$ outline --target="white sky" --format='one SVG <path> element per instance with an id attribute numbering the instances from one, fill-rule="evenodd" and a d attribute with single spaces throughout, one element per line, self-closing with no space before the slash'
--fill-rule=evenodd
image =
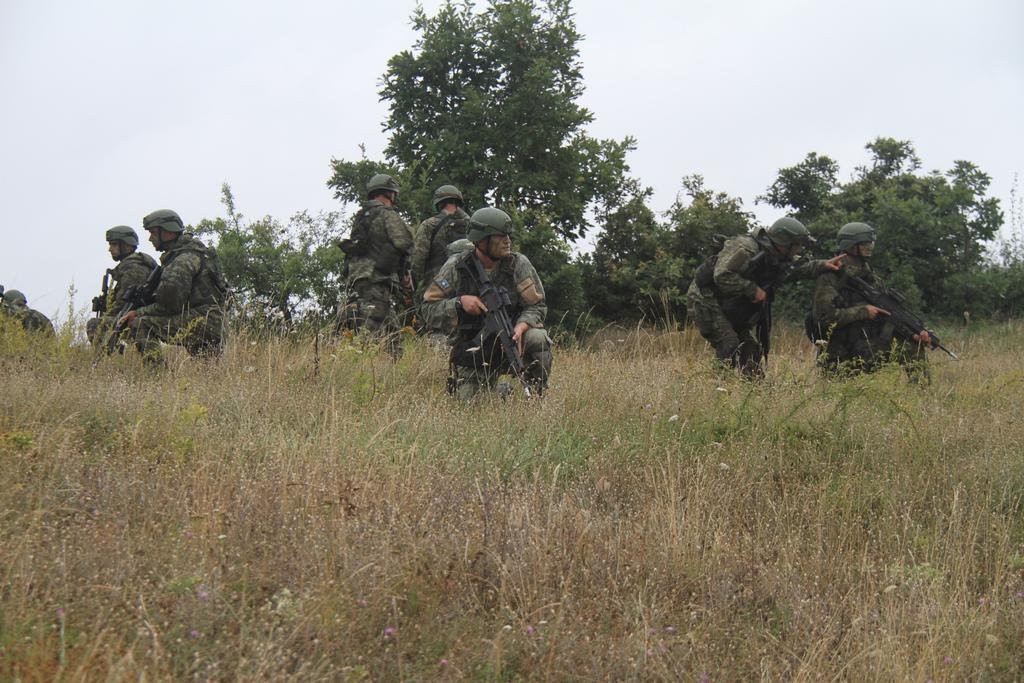
<path id="1" fill-rule="evenodd" d="M 357 158 L 359 142 L 377 159 L 386 141 L 381 129 L 387 107 L 377 99 L 378 81 L 390 56 L 412 46 L 411 2 L 260 1 L 0 0 L 0 200 L 0 284 L 25 291 L 31 305 L 50 315 L 66 308 L 68 286 L 75 283 L 79 307 L 96 293 L 103 270 L 111 265 L 102 235 L 116 223 L 139 228 L 143 214 L 172 207 L 189 223 L 222 214 L 220 184 L 230 182 L 240 211 L 251 218 L 339 208 L 326 186 L 330 157 Z M 576 1 L 586 92 L 582 102 L 597 115 L 590 132 L 600 137 L 636 136 L 639 149 L 628 158 L 634 174 L 656 189 L 652 208 L 667 210 L 687 173 L 703 173 L 710 187 L 739 197 L 766 222 L 779 212 L 754 202 L 783 166 L 793 165 L 813 150 L 839 160 L 844 179 L 865 160 L 864 143 L 880 135 L 912 140 L 927 169 L 948 169 L 956 158 L 975 162 L 993 177 L 992 193 L 1008 207 L 1014 174 L 1024 170 L 1024 40 L 1024 4 L 1018 0 L 916 1 L 762 0 L 594 2 Z"/>

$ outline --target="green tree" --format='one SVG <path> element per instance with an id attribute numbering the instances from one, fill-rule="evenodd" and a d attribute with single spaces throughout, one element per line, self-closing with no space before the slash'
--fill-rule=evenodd
<path id="1" fill-rule="evenodd" d="M 703 177 L 699 173 L 683 177 L 682 190 L 668 212 L 668 228 L 672 236 L 671 252 L 683 260 L 683 269 L 690 275 L 708 255 L 715 235 L 732 236 L 751 232 L 757 225 L 753 214 L 743 209 L 742 200 L 707 188 Z"/>
<path id="2" fill-rule="evenodd" d="M 591 216 L 613 210 L 632 192 L 625 156 L 634 146 L 634 139 L 600 140 L 588 136 L 585 128 L 595 117 L 577 102 L 584 91 L 577 33 L 570 0 L 490 0 L 479 13 L 472 2 L 443 4 L 433 16 L 418 7 L 411 18 L 418 37 L 413 47 L 390 58 L 379 95 L 390 107 L 384 127 L 389 136 L 383 162 L 332 160 L 333 174 L 328 182 L 339 199 L 350 200 L 362 194 L 362 185 L 372 172 L 390 168 L 403 184 L 402 202 L 411 214 L 431 215 L 430 194 L 435 187 L 446 182 L 460 187 L 470 208 L 491 204 L 518 212 L 527 231 L 543 225 L 569 241 L 585 235 Z"/>
<path id="3" fill-rule="evenodd" d="M 991 265 L 986 259 L 986 243 L 995 237 L 1003 220 L 998 200 L 986 196 L 991 178 L 970 162 L 958 160 L 948 172 L 921 173 L 921 162 L 909 141 L 881 137 L 865 145 L 870 157 L 868 163 L 857 168 L 853 178 L 847 183 L 836 182 L 838 166 L 827 157 L 810 154 L 797 166 L 781 169 L 765 196 L 758 199 L 777 207 L 790 209 L 826 245 L 833 245 L 836 231 L 846 222 L 864 221 L 877 229 L 879 245 L 873 262 L 890 284 L 904 291 L 912 301 L 932 313 L 955 315 L 966 309 L 989 308 L 988 281 L 977 274 Z M 799 288 L 790 288 L 790 293 L 799 293 Z"/>
<path id="4" fill-rule="evenodd" d="M 250 222 L 237 210 L 230 186 L 225 182 L 222 186 L 222 200 L 227 214 L 226 218 L 205 219 L 196 225 L 197 236 L 214 239 L 223 272 L 232 289 L 235 304 L 233 310 L 237 321 L 243 325 L 261 328 L 269 324 L 289 328 L 295 324 L 298 315 L 314 311 L 331 316 L 336 307 L 343 253 L 333 243 L 338 231 L 339 214 L 333 211 L 311 216 L 308 212 L 297 212 L 286 225 L 269 216 Z"/>
<path id="5" fill-rule="evenodd" d="M 601 231 L 592 253 L 581 258 L 580 263 L 589 307 L 597 322 L 615 321 L 631 322 L 644 318 L 653 320 L 662 316 L 665 308 L 660 305 L 663 286 L 674 284 L 657 275 L 659 259 L 665 258 L 669 234 L 646 203 L 651 190 L 644 190 L 604 217 Z"/>
<path id="6" fill-rule="evenodd" d="M 829 157 L 811 152 L 800 164 L 780 170 L 777 178 L 768 189 L 765 195 L 758 197 L 757 201 L 764 202 L 777 207 L 791 207 L 794 211 L 794 217 L 805 222 L 810 221 L 824 211 L 827 203 L 837 188 L 839 165 Z"/>
<path id="7" fill-rule="evenodd" d="M 718 234 L 729 236 L 749 232 L 755 225 L 753 214 L 742 209 L 742 200 L 707 188 L 702 176 L 696 174 L 683 177 L 681 191 L 666 215 L 668 222 L 662 225 L 646 203 L 650 190 L 635 193 L 631 200 L 606 216 L 594 251 L 584 263 L 586 290 L 595 314 L 606 320 L 682 320 L 685 316 L 685 297 L 693 272 L 711 252 L 714 236 Z"/>

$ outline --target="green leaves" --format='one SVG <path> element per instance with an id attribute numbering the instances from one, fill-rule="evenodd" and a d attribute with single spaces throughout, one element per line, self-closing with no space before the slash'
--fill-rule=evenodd
<path id="1" fill-rule="evenodd" d="M 781 169 L 764 196 L 758 199 L 777 207 L 791 209 L 825 245 L 834 245 L 836 232 L 845 223 L 855 221 L 867 222 L 877 229 L 879 243 L 872 263 L 912 300 L 934 314 L 957 315 L 970 308 L 978 312 L 983 287 L 976 273 L 988 264 L 985 259 L 986 242 L 994 238 L 1003 220 L 997 199 L 986 197 L 991 178 L 970 162 L 958 160 L 948 172 L 921 174 L 921 162 L 910 141 L 880 137 L 864 146 L 871 156 L 867 164 L 858 167 L 851 182 L 838 183 L 838 165 L 827 157 L 812 153 L 796 166 Z"/>
<path id="2" fill-rule="evenodd" d="M 236 210 L 230 188 L 226 183 L 222 187 L 222 201 L 227 210 L 228 219 L 203 220 L 196 228 L 198 236 L 215 236 L 219 260 L 225 276 L 232 288 L 242 323 L 259 327 L 271 321 L 290 328 L 298 311 L 313 305 L 329 315 L 336 307 L 343 254 L 332 242 L 338 233 L 339 213 L 333 212 L 311 215 L 304 211 L 296 214 L 285 225 L 269 216 L 254 222 L 247 221 Z"/>
<path id="3" fill-rule="evenodd" d="M 625 153 L 634 148 L 635 140 L 598 140 L 586 135 L 585 127 L 595 116 L 577 102 L 583 91 L 582 68 L 577 45 L 579 41 L 569 0 L 492 0 L 479 13 L 472 3 L 444 3 L 432 17 L 418 7 L 411 20 L 419 36 L 413 48 L 390 58 L 379 95 L 390 107 L 384 127 L 389 135 L 384 164 L 332 160 L 334 173 L 328 182 L 339 198 L 349 201 L 359 196 L 366 177 L 387 167 L 403 184 L 401 204 L 417 218 L 434 213 L 429 198 L 435 186 L 451 183 L 461 188 L 470 209 L 490 204 L 520 212 L 527 229 L 546 223 L 560 236 L 572 241 L 586 234 L 589 217 L 618 205 L 629 191 Z"/>

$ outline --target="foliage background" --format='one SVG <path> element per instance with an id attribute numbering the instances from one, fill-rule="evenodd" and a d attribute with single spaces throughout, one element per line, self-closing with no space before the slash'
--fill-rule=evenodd
<path id="1" fill-rule="evenodd" d="M 269 322 L 289 328 L 309 314 L 320 320 L 334 316 L 343 260 L 333 243 L 343 235 L 353 203 L 361 197 L 366 179 L 381 171 L 397 176 L 403 186 L 399 209 L 413 227 L 434 212 L 429 199 L 435 187 L 452 182 L 464 192 L 469 211 L 489 203 L 507 210 L 516 225 L 516 248 L 530 257 L 544 278 L 550 306 L 549 324 L 560 334 L 581 337 L 608 323 L 678 325 L 686 318 L 685 293 L 694 269 L 710 252 L 714 234 L 732 235 L 764 228 L 736 196 L 707 186 L 700 173 L 683 174 L 677 199 L 665 210 L 650 206 L 651 190 L 632 174 L 626 159 L 636 140 L 600 140 L 586 132 L 596 115 L 578 103 L 585 88 L 570 0 L 491 0 L 485 3 L 445 3 L 432 15 L 419 7 L 410 18 L 419 37 L 412 47 L 391 57 L 381 78 L 379 94 L 390 110 L 382 126 L 389 138 L 383 159 L 333 159 L 328 184 L 345 206 L 342 211 L 312 216 L 300 212 L 285 223 L 271 217 L 248 223 L 237 212 L 226 184 L 223 193 L 227 216 L 203 221 L 198 229 L 219 242 L 225 267 L 239 297 L 242 323 Z M 800 219 L 821 239 L 820 257 L 831 256 L 835 232 L 847 221 L 864 221 L 879 231 L 875 268 L 930 318 L 1008 317 L 1024 306 L 1020 203 L 1010 211 L 1011 234 L 999 240 L 1005 217 L 998 201 L 989 196 L 990 176 L 969 161 L 956 161 L 950 169 L 925 171 L 911 141 L 880 137 L 866 143 L 866 162 L 845 174 L 828 154 L 810 151 L 800 163 L 778 170 L 758 200 Z M 802 319 L 811 284 L 803 283 L 783 289 L 776 305 L 780 318 Z"/>

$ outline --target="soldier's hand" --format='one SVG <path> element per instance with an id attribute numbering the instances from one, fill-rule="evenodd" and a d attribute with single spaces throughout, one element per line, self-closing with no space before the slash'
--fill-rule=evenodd
<path id="1" fill-rule="evenodd" d="M 758 287 L 756 290 L 753 300 L 754 303 L 759 304 L 764 303 L 767 298 L 767 294 L 762 288 Z"/>
<path id="2" fill-rule="evenodd" d="M 890 312 L 886 310 L 876 306 L 867 303 L 866 307 L 868 314 L 869 319 L 875 319 L 877 316 L 882 315 L 889 316 Z"/>
<path id="3" fill-rule="evenodd" d="M 927 330 L 923 330 L 923 331 L 917 334 L 912 335 L 912 339 L 917 342 L 923 345 L 930 345 L 931 341 L 931 337 Z"/>
<path id="4" fill-rule="evenodd" d="M 847 254 L 843 253 L 825 261 L 825 267 L 830 270 L 834 271 L 838 271 L 842 268 L 844 259 L 845 259 Z"/>
<path id="5" fill-rule="evenodd" d="M 117 324 L 124 326 L 130 326 L 133 322 L 138 316 L 138 310 L 129 310 L 125 315 L 121 317 Z"/>
<path id="6" fill-rule="evenodd" d="M 477 316 L 487 313 L 487 308 L 483 301 L 478 297 L 474 295 L 462 295 L 459 299 L 462 310 L 468 314 L 468 315 Z"/>
<path id="7" fill-rule="evenodd" d="M 524 336 L 526 331 L 530 329 L 529 323 L 521 322 L 516 324 L 514 328 L 512 339 L 515 342 L 520 355 L 523 355 L 524 345 Z"/>

